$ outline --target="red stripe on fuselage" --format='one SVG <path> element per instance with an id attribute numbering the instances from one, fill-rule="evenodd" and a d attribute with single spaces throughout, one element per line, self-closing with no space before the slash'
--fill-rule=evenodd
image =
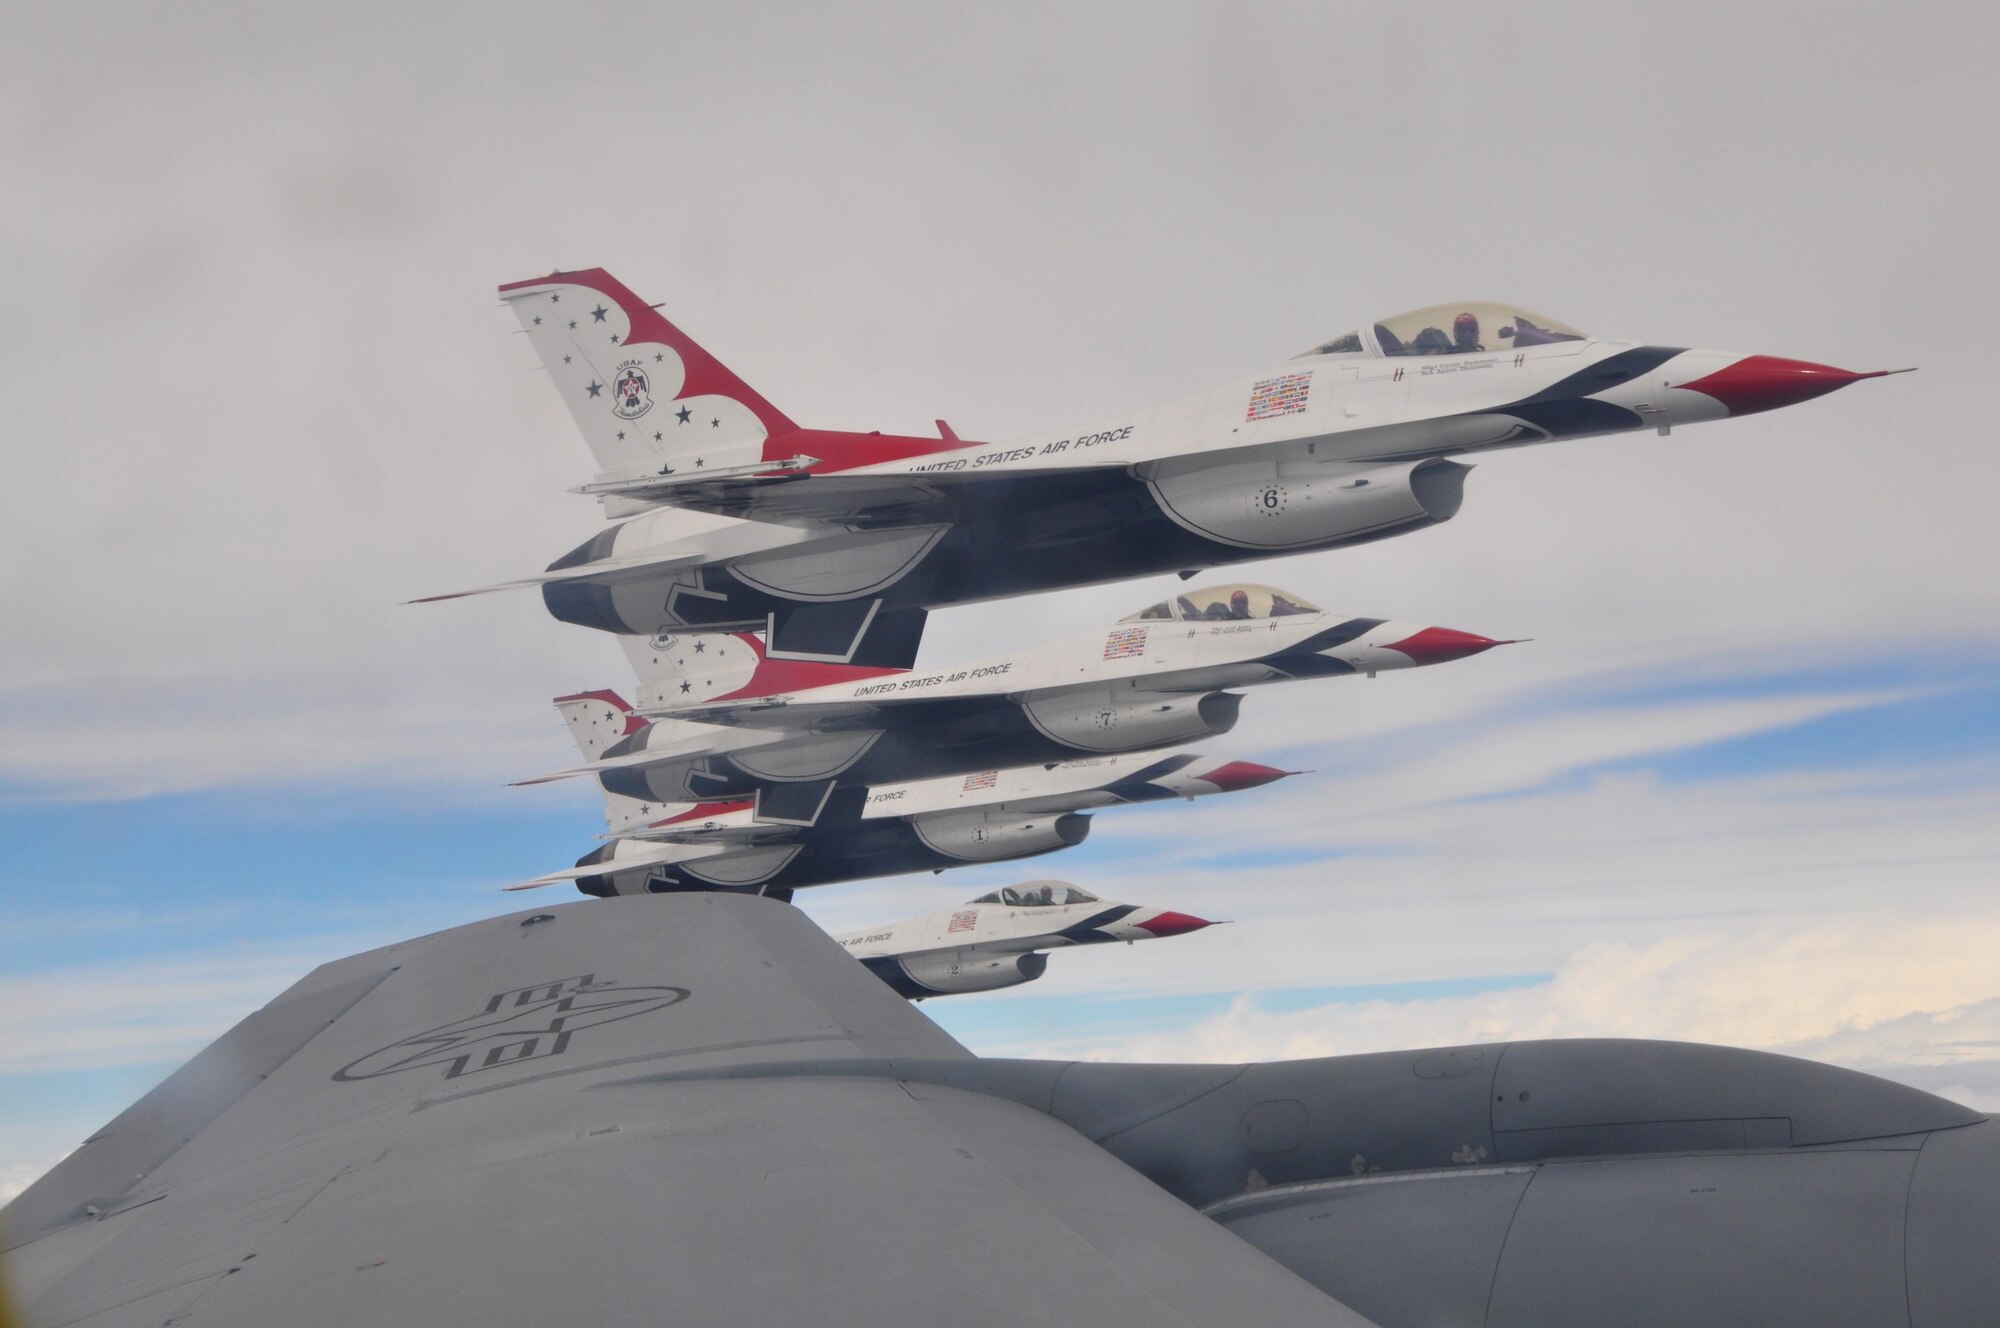
<path id="1" fill-rule="evenodd" d="M 766 438 L 762 457 L 766 461 L 784 460 L 803 455 L 818 458 L 818 463 L 806 468 L 809 473 L 828 473 L 983 445 L 962 440 L 804 429 Z"/>
<path id="2" fill-rule="evenodd" d="M 711 703 L 759 698 L 909 672 L 903 669 L 769 658 L 762 638 L 755 633 L 733 633 L 756 653 L 758 662 L 749 681 L 737 690 L 709 699 Z"/>

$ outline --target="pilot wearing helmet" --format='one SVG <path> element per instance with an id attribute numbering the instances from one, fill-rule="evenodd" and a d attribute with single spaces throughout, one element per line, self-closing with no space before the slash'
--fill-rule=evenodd
<path id="1" fill-rule="evenodd" d="M 1483 351 L 1484 347 L 1480 342 L 1480 327 L 1478 318 L 1472 312 L 1460 312 L 1454 321 L 1452 353 L 1466 353 Z"/>
<path id="2" fill-rule="evenodd" d="M 1239 588 L 1232 591 L 1229 598 L 1229 618 L 1236 620 L 1241 620 L 1250 618 L 1250 603 L 1249 596 L 1246 590 Z"/>

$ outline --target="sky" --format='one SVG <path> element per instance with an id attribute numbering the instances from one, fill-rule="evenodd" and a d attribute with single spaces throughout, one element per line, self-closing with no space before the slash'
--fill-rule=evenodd
<path id="1" fill-rule="evenodd" d="M 2000 28 L 1990 6 L 1253 5 L 60 5 L 13 0 L 0 56 L 0 242 L 13 318 L 0 319 L 0 899 L 0 1197 L 17 1190 L 200 1046 L 322 960 L 520 906 L 496 887 L 570 863 L 602 828 L 588 787 L 506 785 L 572 759 L 550 696 L 630 680 L 612 639 L 552 622 L 531 593 L 410 607 L 401 601 L 532 572 L 599 529 L 587 454 L 493 287 L 560 267 L 608 266 L 793 417 L 814 426 L 1003 438 L 1112 416 L 1260 370 L 1366 320 L 1448 299 L 1514 299 L 1605 337 L 1919 371 L 1764 416 L 1482 458 L 1455 521 L 1401 539 L 1244 567 L 1333 610 L 1533 640 L 1440 668 L 1263 690 L 1212 751 L 1313 773 L 1237 796 L 1102 814 L 1087 844 L 1056 857 L 809 891 L 800 905 L 836 931 L 940 909 L 1007 882 L 1045 876 L 1231 923 L 1168 942 L 1057 956 L 1033 987 L 923 1007 L 981 1054 L 1236 1061 L 1552 1035 L 1703 1039 L 1812 1055 L 2000 1110 L 2000 644 L 1988 355 L 2000 277 L 1990 238 L 2000 97 L 1985 65 Z M 961 663 L 1101 625 L 1177 584 L 1159 578 L 934 614 L 922 662 Z"/>

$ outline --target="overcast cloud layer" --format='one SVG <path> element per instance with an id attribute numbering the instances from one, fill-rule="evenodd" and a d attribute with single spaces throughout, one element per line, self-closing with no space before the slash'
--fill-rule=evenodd
<path id="1" fill-rule="evenodd" d="M 0 237 L 13 316 L 0 321 L 4 454 L 0 659 L 0 886 L 38 943 L 6 952 L 13 1023 L 0 1032 L 0 1186 L 22 1183 L 173 1062 L 320 957 L 506 906 L 489 888 L 570 861 L 599 829 L 587 790 L 502 787 L 570 759 L 547 697 L 628 677 L 610 640 L 550 622 L 532 594 L 403 607 L 399 601 L 533 571 L 598 528 L 587 455 L 492 289 L 556 267 L 607 265 L 800 421 L 993 438 L 1075 426 L 1260 368 L 1372 317 L 1449 298 L 1515 298 L 1602 335 L 1921 371 L 1750 420 L 1500 455 L 1479 464 L 1458 519 L 1410 538 L 1248 568 L 1333 609 L 1535 639 L 1455 666 L 1255 694 L 1218 750 L 1317 772 L 1243 796 L 1101 817 L 1089 845 L 1050 862 L 840 888 L 802 901 L 830 926 L 884 922 L 1034 874 L 1235 921 L 1172 944 L 1058 958 L 1036 989 L 927 1007 L 983 1052 L 1228 1059 L 1585 1032 L 1699 1038 L 1799 1050 L 2000 1107 L 2000 821 L 1993 669 L 2000 647 L 1988 361 L 2000 276 L 1992 251 L 1995 15 L 1985 7 L 1675 5 L 1669 17 L 1601 5 L 920 7 L 12 5 L 0 62 Z M 958 662 L 1089 628 L 1160 596 L 1162 580 L 936 614 L 925 658 Z M 229 851 L 240 818 L 274 841 L 337 821 L 353 886 L 335 895 Z M 407 838 L 412 807 L 457 833 L 548 817 L 520 861 L 465 860 Z M 185 881 L 138 846 L 76 831 L 155 817 L 157 844 L 200 844 L 211 881 Z M 436 872 L 436 904 L 411 905 L 413 862 Z"/>

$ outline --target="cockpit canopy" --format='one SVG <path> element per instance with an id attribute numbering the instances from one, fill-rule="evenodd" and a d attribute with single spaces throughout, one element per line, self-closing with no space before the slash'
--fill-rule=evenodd
<path id="1" fill-rule="evenodd" d="M 1229 583 L 1194 590 L 1150 606 L 1121 620 L 1125 622 L 1164 621 L 1214 621 L 1255 620 L 1320 613 L 1320 608 L 1302 598 L 1266 585 L 1250 583 Z"/>
<path id="2" fill-rule="evenodd" d="M 971 902 L 975 904 L 1001 904 L 1020 907 L 1042 907 L 1100 902 L 1097 896 L 1077 886 L 1057 881 L 1038 881 L 1000 889 L 979 897 Z"/>
<path id="3" fill-rule="evenodd" d="M 1514 305 L 1489 302 L 1469 302 L 1431 306 L 1375 322 L 1366 336 L 1360 332 L 1349 332 L 1319 345 L 1298 358 L 1345 354 L 1391 357 L 1501 352 L 1541 345 L 1586 339 L 1586 334 L 1566 324 Z"/>

